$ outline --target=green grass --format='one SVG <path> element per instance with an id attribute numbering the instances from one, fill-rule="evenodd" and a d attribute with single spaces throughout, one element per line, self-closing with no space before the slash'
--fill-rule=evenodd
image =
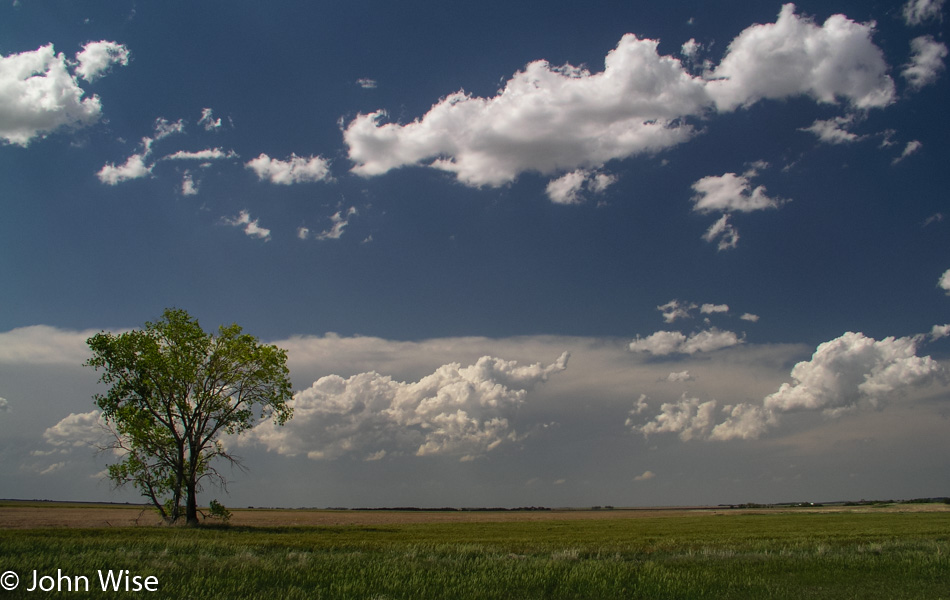
<path id="1" fill-rule="evenodd" d="M 950 513 L 800 513 L 703 515 L 628 519 L 396 525 L 375 527 L 281 528 L 147 528 L 0 531 L 0 570 L 20 573 L 21 590 L 0 593 L 3 598 L 70 597 L 77 594 L 24 592 L 32 573 L 87 575 L 96 591 L 96 569 L 129 569 L 133 574 L 158 577 L 160 591 L 147 597 L 221 599 L 263 598 L 386 599 L 530 599 L 555 598 L 758 599 L 843 598 L 866 599 L 950 599 Z M 80 596 L 123 596 L 111 593 Z"/>

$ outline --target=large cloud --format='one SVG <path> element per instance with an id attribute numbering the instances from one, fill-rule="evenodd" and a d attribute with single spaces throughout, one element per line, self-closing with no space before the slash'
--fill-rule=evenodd
<path id="1" fill-rule="evenodd" d="M 795 412 L 821 412 L 829 417 L 860 409 L 879 407 L 889 400 L 904 395 L 912 389 L 929 384 L 936 379 L 945 379 L 945 370 L 929 356 L 917 356 L 918 345 L 928 336 L 874 339 L 859 333 L 849 332 L 837 338 L 819 345 L 810 360 L 797 363 L 791 371 L 792 382 L 783 383 L 777 391 L 765 397 L 761 403 L 741 403 L 720 407 L 715 399 L 703 401 L 685 395 L 677 402 L 663 403 L 658 414 L 644 424 L 638 425 L 632 417 L 626 422 L 632 429 L 647 435 L 658 433 L 677 433 L 682 440 L 697 439 L 721 440 L 758 438 L 779 423 L 780 415 Z M 644 410 L 642 397 L 632 415 L 640 414 Z M 724 419 L 716 424 L 716 412 L 723 414 Z M 936 326 L 932 338 L 939 337 Z"/>
<path id="2" fill-rule="evenodd" d="M 840 97 L 856 108 L 882 107 L 894 101 L 894 85 L 887 73 L 887 65 L 880 50 L 872 41 L 874 23 L 859 24 L 842 15 L 831 15 L 820 28 L 812 20 L 796 15 L 794 4 L 784 4 L 776 23 L 750 26 L 730 43 L 727 54 L 710 75 L 712 79 L 707 87 L 719 110 L 732 110 L 741 106 L 749 106 L 762 99 L 779 99 L 806 94 L 823 103 L 835 103 Z"/>
<path id="3" fill-rule="evenodd" d="M 658 55 L 656 40 L 645 40 L 628 33 L 607 56 L 604 71 L 596 74 L 570 65 L 555 67 L 544 61 L 533 62 L 514 75 L 494 98 L 480 98 L 461 92 L 453 93 L 436 103 L 425 116 L 407 125 L 382 124 L 383 110 L 357 116 L 343 133 L 356 174 L 369 176 L 381 174 L 398 167 L 428 162 L 429 166 L 455 173 L 460 181 L 473 186 L 506 184 L 525 171 L 548 173 L 600 166 L 612 159 L 661 150 L 688 140 L 695 132 L 681 118 L 702 113 L 709 104 L 703 81 L 688 74 L 678 59 Z"/>
<path id="4" fill-rule="evenodd" d="M 312 459 L 334 459 L 349 454 L 365 460 L 374 460 L 390 454 L 447 455 L 470 459 L 485 454 L 504 442 L 520 438 L 511 420 L 530 389 L 566 367 L 568 356 L 566 352 L 552 364 L 520 366 L 515 362 L 486 356 L 466 368 L 455 362 L 444 365 L 431 374 L 413 383 L 400 382 L 375 372 L 364 372 L 346 378 L 336 375 L 323 376 L 309 388 L 296 394 L 293 400 L 294 418 L 282 428 L 268 422 L 262 423 L 244 436 L 243 443 L 255 441 L 276 452 L 287 455 L 305 454 Z"/>
<path id="5" fill-rule="evenodd" d="M 544 174 L 568 173 L 550 185 L 547 192 L 554 202 L 575 203 L 586 172 L 600 167 L 609 161 L 662 150 L 689 140 L 696 132 L 687 119 L 700 118 L 714 110 L 729 111 L 763 100 L 808 95 L 821 102 L 834 103 L 840 98 L 859 108 L 882 107 L 893 101 L 894 89 L 881 51 L 872 43 L 873 24 L 859 24 L 837 14 L 820 26 L 795 14 L 793 4 L 784 5 L 776 23 L 751 26 L 734 39 L 720 65 L 702 77 L 692 76 L 678 59 L 657 54 L 657 41 L 626 34 L 606 57 L 603 72 L 595 73 L 569 64 L 557 68 L 544 61 L 535 61 L 518 71 L 494 97 L 482 98 L 459 91 L 437 101 L 425 115 L 407 124 L 385 123 L 385 110 L 359 115 L 345 127 L 344 138 L 355 173 L 370 177 L 407 165 L 424 165 L 454 173 L 460 182 L 474 186 L 499 186 L 513 181 L 520 173 L 532 171 Z"/>
<path id="6" fill-rule="evenodd" d="M 73 75 L 69 70 L 70 63 L 62 53 L 56 54 L 52 43 L 32 51 L 0 57 L 0 138 L 10 143 L 26 146 L 34 139 L 66 127 L 84 127 L 96 122 L 101 117 L 101 103 L 98 96 L 84 97 L 85 92 L 79 85 L 77 75 L 89 81 L 105 72 L 108 66 L 116 62 L 127 64 L 128 52 L 122 45 L 104 41 L 87 44 L 76 56 L 78 62 Z"/>
<path id="7" fill-rule="evenodd" d="M 920 357 L 916 355 L 920 337 L 888 338 L 878 341 L 859 333 L 848 332 L 838 338 L 819 345 L 811 360 L 797 363 L 790 373 L 794 383 L 784 383 L 778 391 L 765 398 L 764 408 L 781 412 L 800 410 L 822 410 L 831 414 L 853 409 L 862 405 L 876 406 L 889 397 L 910 387 L 931 381 L 941 370 L 937 362 L 928 356 Z"/>

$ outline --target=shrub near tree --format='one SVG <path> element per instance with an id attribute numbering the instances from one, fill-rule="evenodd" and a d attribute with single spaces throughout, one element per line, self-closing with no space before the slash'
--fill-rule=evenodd
<path id="1" fill-rule="evenodd" d="M 102 373 L 99 382 L 108 386 L 108 391 L 94 397 L 112 434 L 111 448 L 123 458 L 108 467 L 109 477 L 116 486 L 131 484 L 153 503 L 166 521 L 175 523 L 183 516 L 188 524 L 198 524 L 197 494 L 204 479 L 224 485 L 226 481 L 214 464 L 220 461 L 240 466 L 238 459 L 227 450 L 220 439 L 223 434 L 239 434 L 267 417 L 282 425 L 292 417 L 292 407 L 287 403 L 292 397 L 286 351 L 260 342 L 236 324 L 220 327 L 216 335 L 205 332 L 185 310 L 167 308 L 158 322 L 147 322 L 144 329 L 117 334 L 102 332 L 86 340 L 94 355 L 85 364 Z"/>

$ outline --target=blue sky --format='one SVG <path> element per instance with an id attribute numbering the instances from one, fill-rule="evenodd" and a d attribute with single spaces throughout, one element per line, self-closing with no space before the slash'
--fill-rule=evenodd
<path id="1" fill-rule="evenodd" d="M 236 475 L 225 505 L 636 505 L 946 495 L 948 269 L 946 11 L 943 0 L 896 2 L 596 2 L 578 6 L 503 2 L 463 6 L 436 2 L 254 3 L 15 2 L 0 7 L 0 340 L 0 471 L 8 496 L 93 499 L 134 498 L 132 492 L 112 492 L 99 476 L 109 458 L 93 456 L 95 372 L 80 368 L 91 333 L 136 328 L 173 305 L 191 311 L 207 329 L 235 321 L 262 340 L 288 348 L 298 416 L 282 431 L 263 425 L 233 443 L 251 470 Z"/>

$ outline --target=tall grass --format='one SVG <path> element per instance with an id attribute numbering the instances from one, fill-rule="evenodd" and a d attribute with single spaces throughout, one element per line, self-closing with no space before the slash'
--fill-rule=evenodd
<path id="1" fill-rule="evenodd" d="M 4 598 L 69 597 L 71 593 L 27 593 L 23 589 L 34 568 L 41 574 L 88 575 L 92 581 L 98 569 L 127 569 L 133 574 L 158 577 L 160 592 L 147 595 L 158 598 L 389 599 L 601 599 L 624 598 L 689 599 L 786 599 L 813 598 L 950 599 L 950 513 L 882 514 L 777 514 L 702 516 L 598 520 L 395 525 L 382 527 L 265 528 L 137 528 L 90 530 L 33 530 L 0 532 L 0 571 L 14 570 L 21 576 L 21 589 L 0 593 Z"/>

